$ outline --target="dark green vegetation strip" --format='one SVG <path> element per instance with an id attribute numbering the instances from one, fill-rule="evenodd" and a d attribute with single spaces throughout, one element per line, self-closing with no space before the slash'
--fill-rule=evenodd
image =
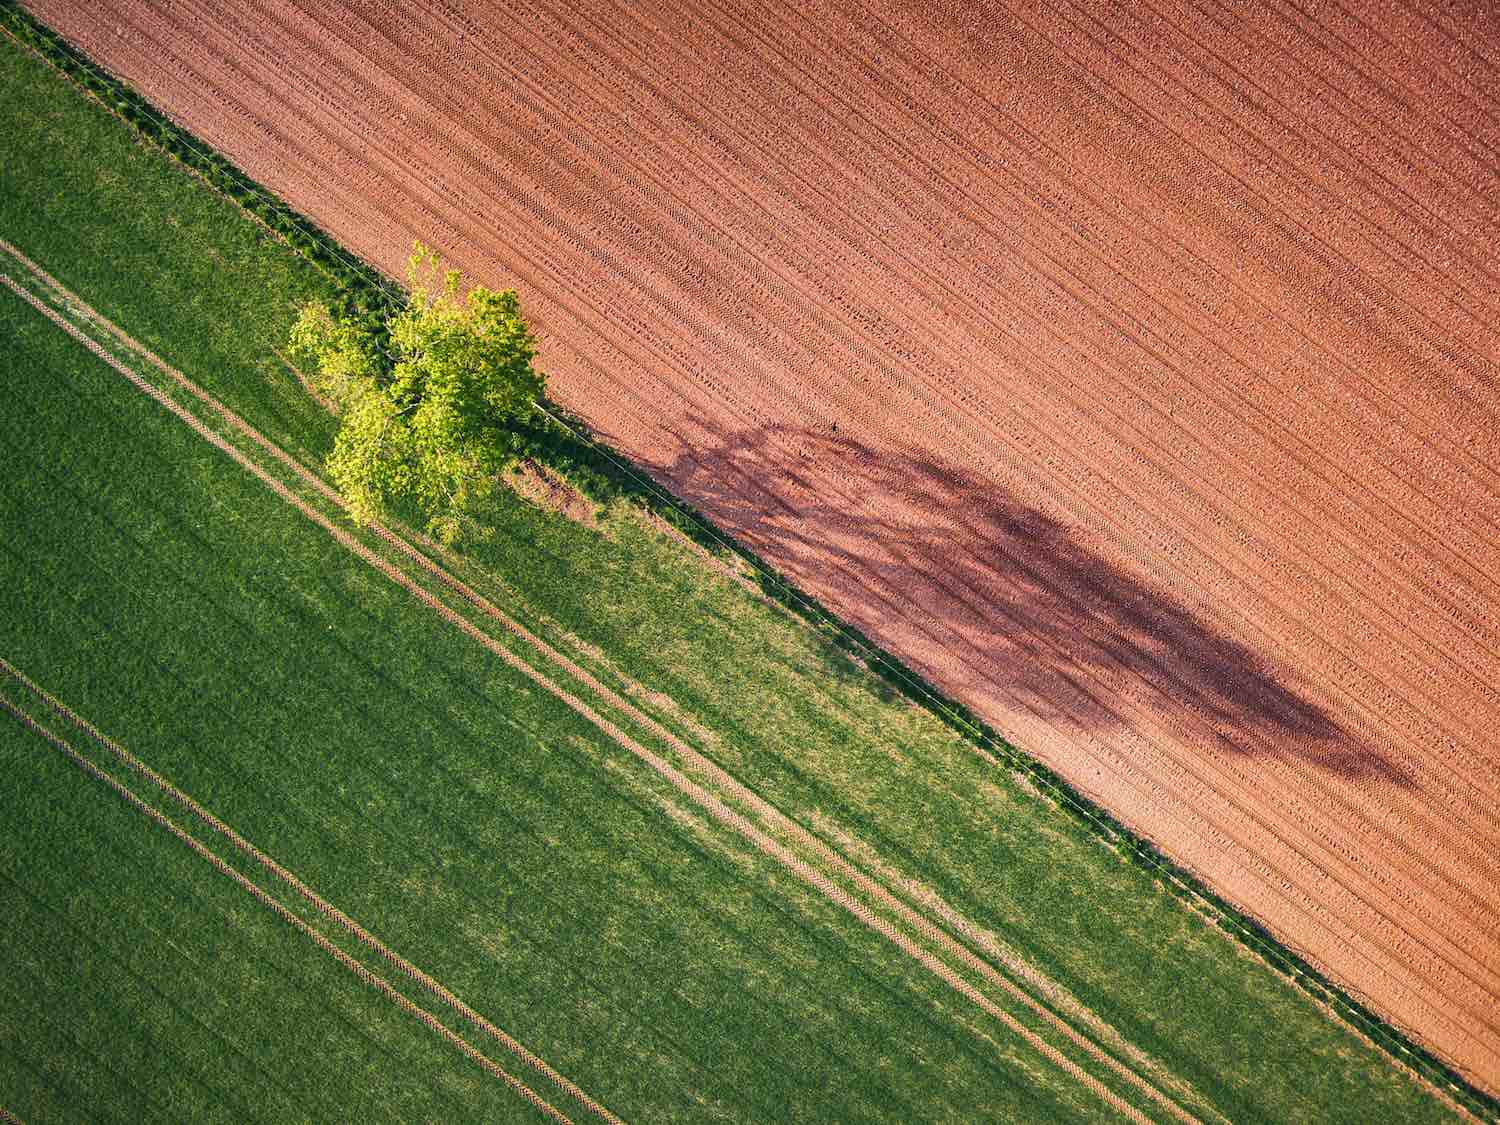
<path id="1" fill-rule="evenodd" d="M 849 661 L 863 643 L 761 570 L 763 590 L 803 616 L 800 622 L 773 614 L 641 527 L 621 504 L 607 522 L 609 539 L 502 497 L 492 514 L 497 537 L 476 556 L 556 622 L 604 651 L 625 677 L 647 683 L 716 732 L 719 760 L 769 799 L 819 831 L 845 830 L 875 847 L 886 862 L 927 883 L 963 914 L 994 930 L 1126 1035 L 1192 1082 L 1233 1119 L 1424 1119 L 1438 1110 L 1403 1077 L 1286 982 L 1362 1021 L 1372 1017 L 1182 874 L 1164 871 L 1157 854 L 884 656 L 872 660 L 883 681 Z M 273 353 L 301 298 L 355 294 L 370 309 L 384 299 L 322 236 L 155 116 L 126 88 L 99 78 L 25 17 L 0 7 L 0 18 L 226 195 L 244 202 L 320 266 L 314 271 L 172 165 L 12 48 L 4 59 L 3 125 L 10 154 L 0 167 L 0 230 L 104 311 L 193 375 L 274 439 L 313 460 L 326 450 L 332 430 Z M 152 679 L 155 706 L 118 699 L 91 717 L 152 739 L 167 732 L 168 712 L 199 696 L 240 698 L 253 741 L 304 737 L 309 718 L 262 714 L 252 700 L 281 684 L 260 678 L 237 642 L 224 643 L 212 659 L 236 659 L 239 676 L 209 676 L 184 649 L 175 680 Z M 719 543 L 713 528 L 658 496 L 608 451 L 554 434 L 537 436 L 597 498 L 641 500 L 706 545 Z M 354 650 L 444 652 L 406 672 L 434 707 L 483 701 L 464 680 L 441 679 L 475 656 L 386 624 L 360 634 Z M 343 600 L 308 592 L 336 634 L 354 625 L 349 599 L 364 597 L 373 578 L 347 577 Z M 97 652 L 72 662 L 63 695 L 86 711 L 104 664 Z M 187 522 L 199 533 L 252 530 L 238 498 Z M 1438 1081 L 1457 1077 L 1389 1028 L 1375 1028 L 1381 1043 Z M 1074 815 L 1060 816 L 974 757 L 975 741 Z M 1282 973 L 1246 959 L 1172 895 L 1213 904 L 1212 918 Z M 301 757 L 299 776 L 346 787 L 361 767 Z M 218 762 L 186 762 L 205 799 L 226 788 Z M 752 1021 L 718 1037 L 725 1051 L 760 1048 Z M 561 800 L 596 757 L 571 758 L 554 780 Z M 388 682 L 378 676 L 343 695 L 345 717 Z M 186 583 L 195 573 L 179 547 L 143 567 L 169 567 Z M 272 849 L 290 829 L 266 810 L 257 842 Z M 426 732 L 428 711 L 410 704 L 385 718 Z M 1495 1102 L 1464 1086 L 1452 1095 L 1480 1113 L 1500 1116 Z M 220 551 L 282 550 L 277 535 L 256 544 L 231 536 Z M 671 835 L 661 814 L 644 809 L 637 827 Z M 746 893 L 727 873 L 713 895 Z M 644 1081 L 660 1077 L 656 1062 L 637 1061 Z M 53 549 L 68 552 L 78 536 L 60 534 Z M 324 845 L 372 847 L 346 835 Z M 659 941 L 686 941 L 688 933 L 669 928 Z M 264 641 L 287 652 L 303 638 Z M 214 728 L 216 746 L 240 728 Z M 576 1080 L 566 1057 L 547 1057 Z"/>

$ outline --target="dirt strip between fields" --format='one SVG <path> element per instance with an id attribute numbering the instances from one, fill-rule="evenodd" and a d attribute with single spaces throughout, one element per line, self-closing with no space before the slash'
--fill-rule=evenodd
<path id="1" fill-rule="evenodd" d="M 236 462 L 351 551 L 506 662 L 571 707 L 713 815 L 889 941 L 1033 1046 L 1036 1050 L 1131 1120 L 1146 1121 L 1140 1112 L 1001 1007 L 943 962 L 828 879 L 825 875 L 566 690 L 551 681 L 316 510 L 149 381 L 8 276 L 0 275 L 2 282 Z M 527 630 L 387 528 L 375 525 L 372 531 L 614 707 L 673 748 L 690 767 L 755 812 L 761 821 L 791 838 L 933 944 L 1040 1017 L 1103 1066 L 1117 1074 L 1181 1121 L 1199 1120 L 943 930 L 794 821 L 567 657 Z M 115 329 L 117 334 L 154 365 L 335 503 L 338 495 L 311 472 L 177 370 Z M 114 327 L 9 243 L 0 239 L 0 247 L 25 264 L 72 307 L 101 327 Z"/>
<path id="2" fill-rule="evenodd" d="M 405 1012 L 413 1016 L 553 1120 L 570 1125 L 571 1120 L 519 1080 L 365 966 L 337 946 L 166 816 L 87 758 L 66 741 L 6 699 L 0 697 L 0 705 L 28 729 L 38 734 L 88 776 L 105 784 L 130 805 L 181 841 L 219 871 L 355 974 L 364 983 L 376 989 Z M 181 803 L 190 803 L 190 799 L 173 790 L 132 757 L 93 730 L 91 726 L 35 686 L 1 657 L 0 666 L 70 721 L 119 754 L 126 763 L 156 783 Z M 189 804 L 197 815 L 211 823 L 206 814 Z M 230 830 L 216 825 L 228 836 Z"/>

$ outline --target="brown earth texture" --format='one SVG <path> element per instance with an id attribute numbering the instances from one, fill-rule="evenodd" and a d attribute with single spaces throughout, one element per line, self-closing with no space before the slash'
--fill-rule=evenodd
<path id="1" fill-rule="evenodd" d="M 1044 0 L 610 3 L 326 0 L 30 0 L 34 12 L 370 261 L 398 275 L 414 238 L 436 245 L 479 281 L 520 287 L 541 330 L 554 394 L 607 438 L 826 603 L 1111 809 L 1492 1093 L 1500 1089 L 1500 514 L 1500 9 L 1481 0 Z"/>

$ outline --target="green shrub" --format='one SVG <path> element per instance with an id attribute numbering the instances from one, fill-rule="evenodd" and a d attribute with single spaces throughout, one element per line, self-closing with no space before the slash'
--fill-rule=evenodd
<path id="1" fill-rule="evenodd" d="M 333 403 L 342 421 L 327 467 L 354 519 L 362 524 L 385 518 L 395 502 L 414 502 L 428 518 L 428 530 L 446 542 L 481 529 L 472 517 L 473 503 L 490 492 L 499 473 L 529 448 L 528 427 L 545 392 L 545 376 L 535 367 L 536 339 L 523 317 L 515 290 L 494 291 L 478 285 L 463 295 L 459 270 L 443 270 L 440 256 L 418 243 L 409 262 L 410 297 L 405 307 L 384 320 L 314 302 L 305 306 L 291 333 L 290 351 L 315 365 L 314 388 Z"/>

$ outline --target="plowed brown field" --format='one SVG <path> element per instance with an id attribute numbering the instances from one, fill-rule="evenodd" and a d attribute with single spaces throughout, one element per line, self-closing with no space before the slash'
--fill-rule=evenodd
<path id="1" fill-rule="evenodd" d="M 1157 0 L 1086 2 L 655 5 L 468 2 L 31 0 L 36 13 L 368 259 L 398 273 L 414 237 L 436 244 L 481 280 L 518 285 L 547 336 L 546 360 L 558 398 L 800 583 L 1095 797 L 1493 1092 L 1500 1087 L 1500 388 L 1500 15 L 1483 2 Z"/>

